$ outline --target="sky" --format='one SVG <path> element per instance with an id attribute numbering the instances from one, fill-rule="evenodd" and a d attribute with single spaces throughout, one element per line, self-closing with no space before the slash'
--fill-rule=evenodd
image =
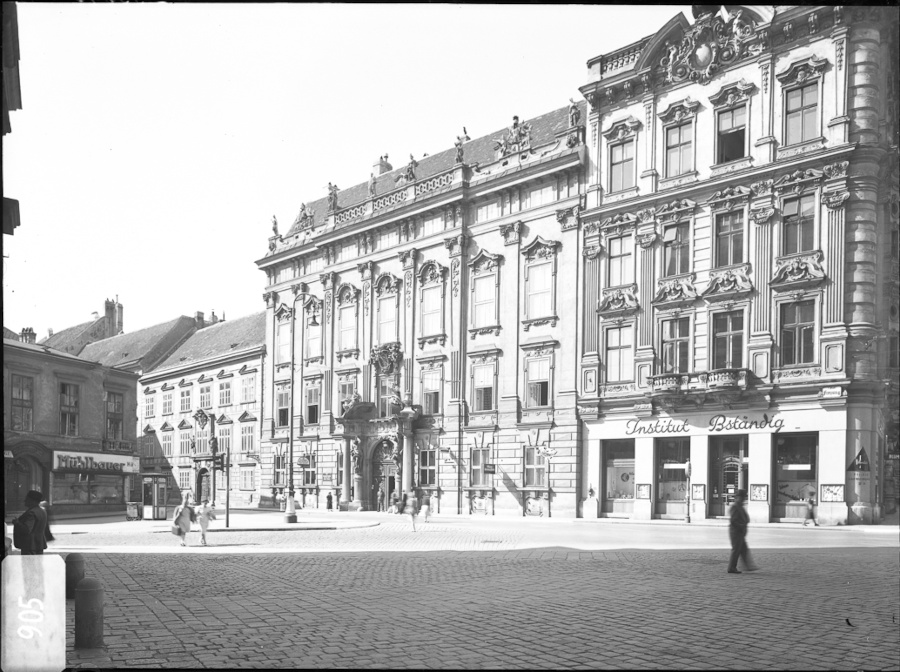
<path id="1" fill-rule="evenodd" d="M 3 137 L 4 196 L 20 201 L 21 224 L 12 236 L 3 235 L 3 325 L 17 333 L 31 326 L 39 339 L 103 314 L 105 298 L 122 302 L 126 333 L 199 312 L 232 319 L 264 310 L 265 275 L 254 263 L 265 255 L 273 215 L 285 234 L 303 203 L 325 197 L 329 181 L 343 188 L 366 182 L 380 155 L 387 153 L 393 166 L 450 148 L 464 126 L 473 139 L 510 125 L 513 114 L 524 120 L 565 106 L 587 80 L 587 60 L 650 35 L 681 11 L 690 20 L 690 6 L 371 4 L 18 3 L 22 109 L 11 113 L 12 132 Z"/>

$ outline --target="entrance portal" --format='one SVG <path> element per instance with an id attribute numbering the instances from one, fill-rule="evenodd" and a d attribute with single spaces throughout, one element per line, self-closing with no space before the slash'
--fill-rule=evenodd
<path id="1" fill-rule="evenodd" d="M 377 511 L 377 493 L 380 486 L 384 494 L 384 510 L 388 510 L 391 505 L 395 492 L 398 497 L 402 497 L 400 478 L 400 473 L 397 462 L 394 458 L 394 446 L 389 440 L 383 440 L 373 451 L 371 466 L 372 477 L 370 510 Z"/>
<path id="2" fill-rule="evenodd" d="M 208 469 L 202 469 L 198 474 L 196 494 L 197 498 L 194 503 L 200 503 L 204 501 L 211 501 L 210 491 L 210 475 Z"/>
<path id="3" fill-rule="evenodd" d="M 6 511 L 25 511 L 24 499 L 29 490 L 44 491 L 43 485 L 45 472 L 42 466 L 32 458 L 27 456 L 22 456 L 10 461 L 5 460 L 4 506 Z"/>
<path id="4" fill-rule="evenodd" d="M 712 491 L 710 498 L 710 516 L 727 516 L 729 507 L 734 502 L 738 489 L 747 489 L 747 452 L 745 436 L 732 436 L 730 437 L 716 437 L 710 441 L 710 466 L 709 481 Z"/>

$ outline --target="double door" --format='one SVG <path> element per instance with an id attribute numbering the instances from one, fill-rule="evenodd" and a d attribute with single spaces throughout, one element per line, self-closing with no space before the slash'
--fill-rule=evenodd
<path id="1" fill-rule="evenodd" d="M 729 508 L 735 500 L 738 490 L 747 488 L 748 459 L 747 454 L 747 444 L 745 435 L 733 437 L 717 437 L 711 441 L 710 450 L 710 468 L 709 481 L 712 491 L 710 495 L 710 516 L 715 517 L 723 517 L 728 515 Z"/>

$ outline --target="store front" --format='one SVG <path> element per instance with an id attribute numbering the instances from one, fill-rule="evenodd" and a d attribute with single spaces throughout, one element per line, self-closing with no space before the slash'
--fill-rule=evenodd
<path id="1" fill-rule="evenodd" d="M 602 500 L 602 512 L 610 517 L 630 516 L 634 510 L 635 489 L 634 485 L 635 467 L 635 452 L 633 439 L 621 439 L 603 441 L 603 454 L 601 482 L 605 484 Z"/>
<path id="2" fill-rule="evenodd" d="M 126 495 L 129 491 L 131 477 L 139 473 L 139 457 L 113 454 L 62 451 L 54 451 L 53 467 L 49 500 L 56 514 L 69 513 L 82 513 L 86 514 L 125 510 Z"/>
<path id="3" fill-rule="evenodd" d="M 709 498 L 709 513 L 711 517 L 727 517 L 730 505 L 735 501 L 737 491 L 741 489 L 747 490 L 749 458 L 747 452 L 747 435 L 722 437 L 710 437 L 709 472 L 708 481 L 712 489 Z"/>

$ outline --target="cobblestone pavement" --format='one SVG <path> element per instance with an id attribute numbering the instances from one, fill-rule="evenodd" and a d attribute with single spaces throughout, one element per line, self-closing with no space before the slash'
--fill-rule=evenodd
<path id="1" fill-rule="evenodd" d="M 407 521 L 385 522 L 379 526 L 351 530 L 295 532 L 221 532 L 209 538 L 223 547 L 172 549 L 172 535 L 151 534 L 167 544 L 143 553 L 117 553 L 112 546 L 85 553 L 86 573 L 106 586 L 105 649 L 73 650 L 74 602 L 68 601 L 68 665 L 78 668 L 256 668 L 735 669 L 900 669 L 900 564 L 896 528 L 875 534 L 846 530 L 751 530 L 750 543 L 761 572 L 727 575 L 727 534 L 724 529 L 668 528 L 649 526 L 532 525 L 500 521 L 493 524 L 433 521 L 413 534 Z M 619 550 L 579 550 L 579 537 L 615 534 L 643 545 L 663 535 L 654 549 L 628 548 L 618 539 Z M 267 554 L 270 534 L 300 547 Z"/>

